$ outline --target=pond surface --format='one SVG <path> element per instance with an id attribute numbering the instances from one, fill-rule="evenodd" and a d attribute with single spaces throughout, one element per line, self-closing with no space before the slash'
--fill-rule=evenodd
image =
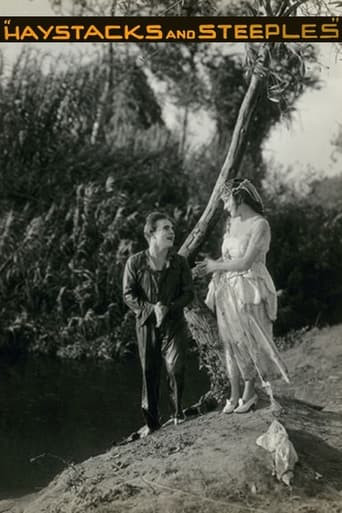
<path id="1" fill-rule="evenodd" d="M 0 366 L 0 499 L 23 495 L 38 490 L 45 485 L 70 462 L 78 462 L 107 450 L 113 443 L 121 440 L 143 424 L 140 407 L 140 367 L 138 361 L 134 359 L 120 363 L 108 362 L 104 363 L 61 361 L 42 358 L 22 361 L 14 365 Z M 198 363 L 194 356 L 190 355 L 187 367 L 184 400 L 184 407 L 189 406 L 197 401 L 202 394 L 208 390 L 208 380 L 204 372 L 198 370 Z M 168 417 L 165 381 L 162 388 L 161 405 L 161 412 L 164 418 Z"/>

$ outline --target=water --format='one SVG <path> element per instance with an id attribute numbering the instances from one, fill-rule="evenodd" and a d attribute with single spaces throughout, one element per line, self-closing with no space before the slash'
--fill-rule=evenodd
<path id="1" fill-rule="evenodd" d="M 78 462 L 104 451 L 114 442 L 120 441 L 143 424 L 140 409 L 140 364 L 134 359 L 118 364 L 113 363 L 97 364 L 93 362 L 70 362 L 44 359 L 28 359 L 10 366 L 1 366 L 0 371 L 0 499 L 18 496 L 37 491 L 45 485 L 70 462 Z M 206 375 L 198 370 L 198 365 L 193 355 L 189 358 L 185 387 L 184 407 L 191 406 L 208 388 L 208 381 Z M 161 400 L 161 412 L 167 419 L 167 410 L 164 383 Z"/>

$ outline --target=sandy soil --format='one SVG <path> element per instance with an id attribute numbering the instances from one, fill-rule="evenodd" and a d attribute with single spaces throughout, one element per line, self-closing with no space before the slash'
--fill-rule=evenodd
<path id="1" fill-rule="evenodd" d="M 271 476 L 271 455 L 256 445 L 256 438 L 266 431 L 274 417 L 266 402 L 260 402 L 256 411 L 243 415 L 223 415 L 219 410 L 190 419 L 180 426 L 169 426 L 144 439 L 114 447 L 107 453 L 68 468 L 40 493 L 17 501 L 0 501 L 0 512 L 22 513 L 77 513 L 98 512 L 169 513 L 192 512 L 196 513 L 283 512 L 309 513 L 342 512 L 342 325 L 318 331 L 313 330 L 305 335 L 303 342 L 284 354 L 293 379 L 290 387 L 276 382 L 276 391 L 286 397 L 281 400 L 284 410 L 280 419 L 286 426 L 299 456 L 293 486 L 289 488 Z M 294 399 L 302 400 L 323 406 L 322 411 Z"/>
<path id="2" fill-rule="evenodd" d="M 342 412 L 342 325 L 338 325 L 320 330 L 316 329 L 311 330 L 305 334 L 295 347 L 285 353 L 285 359 L 291 374 L 291 386 L 276 383 L 276 391 L 284 395 L 291 396 L 311 403 L 320 405 L 327 411 L 338 411 Z"/>

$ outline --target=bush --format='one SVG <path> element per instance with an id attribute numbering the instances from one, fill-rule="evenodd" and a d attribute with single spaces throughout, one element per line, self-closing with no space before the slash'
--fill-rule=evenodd
<path id="1" fill-rule="evenodd" d="M 305 198 L 300 199 L 292 198 L 280 205 L 273 205 L 269 212 L 269 218 L 272 228 L 272 245 L 268 260 L 269 268 L 279 292 L 279 312 L 276 327 L 276 332 L 281 335 L 288 331 L 306 326 L 318 325 L 341 322 L 342 318 L 342 246 L 340 242 L 342 238 L 342 220 L 334 209 L 327 210 L 318 205 L 314 205 Z"/>
<path id="2" fill-rule="evenodd" d="M 28 350 L 74 357 L 95 356 L 113 357 L 124 353 L 123 342 L 128 348 L 135 338 L 131 329 L 126 329 L 132 322 L 121 299 L 121 282 L 124 263 L 129 254 L 144 247 L 143 226 L 145 214 L 153 209 L 162 209 L 178 219 L 182 233 L 187 232 L 195 214 L 191 208 L 184 207 L 188 201 L 188 181 L 178 149 L 178 143 L 163 124 L 160 108 L 142 70 L 136 68 L 134 59 L 126 55 L 124 63 L 115 56 L 115 76 L 109 77 L 107 64 L 103 58 L 85 65 L 47 68 L 37 53 L 23 52 L 0 90 L 1 116 L 0 144 L 6 157 L 0 170 L 2 187 L 0 194 L 1 205 L 0 232 L 0 327 L 3 343 L 2 350 Z"/>

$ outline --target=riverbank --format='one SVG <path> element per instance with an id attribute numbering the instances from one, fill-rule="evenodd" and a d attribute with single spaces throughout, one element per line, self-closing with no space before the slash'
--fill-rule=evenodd
<path id="1" fill-rule="evenodd" d="M 272 475 L 270 455 L 256 445 L 256 439 L 267 430 L 274 417 L 266 402 L 260 402 L 256 411 L 243 415 L 224 415 L 216 411 L 188 420 L 180 426 L 168 426 L 145 439 L 114 447 L 107 452 L 77 465 L 71 465 L 52 481 L 50 485 L 37 494 L 15 501 L 0 501 L 0 512 L 23 513 L 57 512 L 61 513 L 120 512 L 149 513 L 156 512 L 195 513 L 290 512 L 301 513 L 342 512 L 342 325 L 320 330 L 313 330 L 305 334 L 303 340 L 284 354 L 293 379 L 290 388 L 276 382 L 277 393 L 282 395 L 281 401 L 283 411 L 279 419 L 286 427 L 299 456 L 292 489 L 278 482 Z M 320 405 L 314 407 L 297 399 Z"/>
<path id="2" fill-rule="evenodd" d="M 20 497 L 43 488 L 70 463 L 79 463 L 92 456 L 104 453 L 115 442 L 119 442 L 141 426 L 142 418 L 140 407 L 141 370 L 138 358 L 132 358 L 121 361 L 85 361 L 59 360 L 54 358 L 31 356 L 20 360 L 10 366 L 0 362 L 0 500 L 12 497 Z M 198 370 L 198 360 L 195 354 L 189 352 L 187 362 L 188 369 L 184 399 L 184 407 L 194 404 L 202 394 L 208 390 L 208 380 L 205 372 Z M 161 415 L 165 421 L 169 416 L 165 380 L 161 382 Z"/>

